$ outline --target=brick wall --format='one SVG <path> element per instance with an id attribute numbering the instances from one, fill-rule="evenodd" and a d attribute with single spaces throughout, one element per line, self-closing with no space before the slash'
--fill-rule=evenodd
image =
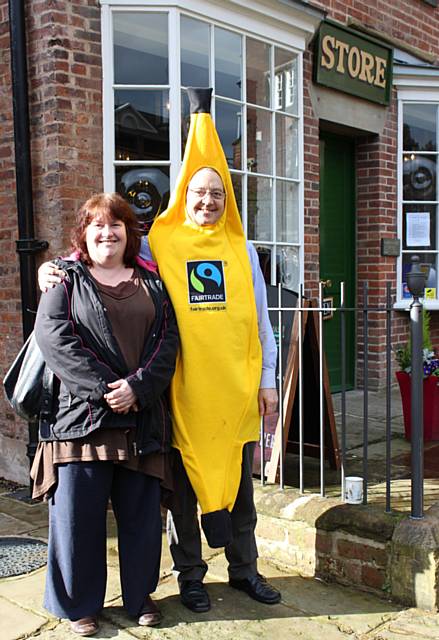
<path id="1" fill-rule="evenodd" d="M 385 304 L 386 282 L 392 282 L 393 296 L 396 279 L 396 259 L 381 257 L 381 238 L 397 236 L 397 129 L 396 94 L 394 90 L 382 135 L 357 139 L 356 144 L 357 200 L 356 204 L 357 228 L 357 305 L 363 305 L 363 284 L 367 281 L 369 290 L 369 305 Z M 327 10 L 327 16 L 348 25 L 352 21 L 360 22 L 369 28 L 407 44 L 439 59 L 439 9 L 430 7 L 419 0 L 401 0 L 389 3 L 379 1 L 366 3 L 358 0 L 313 1 L 313 5 Z M 312 81 L 313 56 L 311 47 L 304 55 L 304 112 L 305 246 L 305 277 L 307 294 L 311 297 L 318 296 L 319 264 L 319 122 L 313 111 L 307 87 Z M 385 375 L 385 316 L 381 313 L 369 313 L 369 344 L 368 357 L 371 389 L 378 389 L 384 385 Z M 396 346 L 407 341 L 407 313 L 395 312 L 392 325 L 392 345 Z M 362 385 L 363 343 L 363 331 L 360 321 L 358 327 L 357 356 L 357 383 Z M 431 323 L 433 343 L 439 347 L 439 314 L 433 312 Z"/>
<path id="2" fill-rule="evenodd" d="M 100 8 L 98 0 L 27 0 L 26 7 L 28 50 L 28 73 L 30 108 L 33 190 L 36 237 L 49 241 L 49 250 L 39 260 L 68 251 L 70 229 L 75 211 L 91 193 L 102 189 L 102 84 L 100 32 Z M 2 221 L 0 235 L 0 365 L 2 374 L 22 343 L 21 305 L 17 256 L 15 252 L 17 228 L 10 65 L 8 9 L 7 0 L 0 0 L 0 101 L 1 106 L 0 171 L 2 186 L 0 197 L 0 217 Z M 27 425 L 13 414 L 0 396 L 0 447 L 4 463 L 0 474 L 17 481 L 27 481 L 28 463 L 26 457 Z"/>
<path id="3" fill-rule="evenodd" d="M 362 0 L 312 0 L 311 4 L 327 11 L 327 17 L 332 18 L 346 24 L 350 21 L 357 21 L 368 27 L 388 36 L 406 43 L 434 56 L 437 62 L 439 58 L 439 8 L 434 8 L 419 0 L 370 0 L 366 2 Z"/>

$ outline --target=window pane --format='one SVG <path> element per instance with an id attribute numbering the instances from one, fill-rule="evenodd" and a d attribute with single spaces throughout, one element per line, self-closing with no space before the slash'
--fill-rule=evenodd
<path id="1" fill-rule="evenodd" d="M 168 91 L 146 91 L 124 90 L 115 92 L 115 126 L 116 160 L 169 160 L 169 100 Z"/>
<path id="2" fill-rule="evenodd" d="M 116 190 L 127 200 L 138 217 L 144 231 L 148 231 L 154 218 L 165 209 L 168 203 L 170 186 L 169 181 L 169 167 L 157 167 L 125 166 L 118 166 L 116 169 Z"/>
<path id="3" fill-rule="evenodd" d="M 297 247 L 278 247 L 276 252 L 277 274 L 277 280 L 279 283 L 279 277 L 282 286 L 297 292 L 299 291 L 300 275 L 299 250 Z"/>
<path id="4" fill-rule="evenodd" d="M 408 205 L 403 205 L 403 249 L 413 249 L 414 246 L 418 250 L 436 249 L 436 240 L 437 234 L 436 219 L 436 213 L 437 207 L 434 205 L 412 204 Z"/>
<path id="5" fill-rule="evenodd" d="M 167 14 L 162 13 L 114 13 L 114 80 L 116 84 L 168 84 L 168 37 Z"/>
<path id="6" fill-rule="evenodd" d="M 290 52 L 279 48 L 275 48 L 275 109 L 285 111 L 297 115 L 298 111 L 297 74 L 297 56 Z"/>
<path id="7" fill-rule="evenodd" d="M 182 89 L 181 96 L 181 157 L 183 157 L 186 144 L 188 136 L 190 124 L 190 105 L 188 96 L 186 91 Z"/>
<path id="8" fill-rule="evenodd" d="M 267 241 L 272 241 L 272 179 L 249 176 L 248 179 L 247 207 L 248 213 L 248 237 L 250 240 Z"/>
<path id="9" fill-rule="evenodd" d="M 298 185 L 294 183 L 277 180 L 276 183 L 276 241 L 281 242 L 288 242 L 299 243 L 299 218 Z"/>
<path id="10" fill-rule="evenodd" d="M 248 170 L 254 172 L 271 174 L 272 170 L 271 159 L 272 137 L 271 132 L 271 112 L 250 107 L 247 110 L 247 162 Z"/>
<path id="11" fill-rule="evenodd" d="M 231 98 L 241 99 L 242 78 L 241 69 L 242 65 L 241 36 L 235 33 L 216 27 L 215 30 L 215 94 Z"/>
<path id="12" fill-rule="evenodd" d="M 234 192 L 235 197 L 239 213 L 242 219 L 242 176 L 238 174 L 233 174 L 232 172 L 231 176 Z"/>
<path id="13" fill-rule="evenodd" d="M 181 18 L 181 85 L 186 86 L 206 87 L 210 86 L 209 79 L 209 24 L 183 16 Z"/>
<path id="14" fill-rule="evenodd" d="M 437 254 L 433 253 L 422 253 L 417 252 L 413 253 L 404 253 L 402 257 L 403 258 L 402 265 L 402 298 L 412 298 L 407 286 L 407 273 L 410 272 L 412 264 L 411 259 L 412 255 L 417 255 L 420 259 L 420 266 L 427 275 L 426 288 L 432 288 L 436 289 L 435 293 L 437 298 Z"/>
<path id="15" fill-rule="evenodd" d="M 247 96 L 247 102 L 263 106 L 270 107 L 270 45 L 247 37 L 246 44 L 246 68 L 247 78 L 246 82 Z"/>
<path id="16" fill-rule="evenodd" d="M 241 133 L 242 111 L 241 106 L 234 103 L 230 103 L 219 100 L 216 100 L 215 111 L 216 128 L 218 132 L 227 160 L 229 168 L 241 169 L 242 156 L 241 149 Z"/>
<path id="17" fill-rule="evenodd" d="M 280 114 L 276 114 L 276 175 L 283 177 L 294 178 L 298 178 L 299 171 L 298 160 L 298 121 L 294 118 L 286 116 Z"/>
<path id="18" fill-rule="evenodd" d="M 431 156 L 411 154 L 404 154 L 403 159 L 403 196 L 404 200 L 436 200 L 436 156 L 432 155 Z"/>
<path id="19" fill-rule="evenodd" d="M 437 134 L 436 130 L 437 126 L 437 105 L 415 104 L 406 104 L 403 108 L 403 150 L 426 151 L 435 151 L 437 148 Z"/>
<path id="20" fill-rule="evenodd" d="M 257 245 L 255 248 L 258 254 L 259 262 L 264 279 L 267 284 L 271 284 L 271 259 L 272 251 L 271 247 L 261 245 Z"/>

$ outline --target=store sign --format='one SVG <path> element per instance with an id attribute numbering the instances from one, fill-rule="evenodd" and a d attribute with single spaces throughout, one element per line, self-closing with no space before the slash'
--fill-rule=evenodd
<path id="1" fill-rule="evenodd" d="M 314 81 L 319 84 L 381 104 L 389 104 L 392 75 L 393 49 L 376 40 L 328 21 L 322 23 L 316 42 L 314 72 Z"/>

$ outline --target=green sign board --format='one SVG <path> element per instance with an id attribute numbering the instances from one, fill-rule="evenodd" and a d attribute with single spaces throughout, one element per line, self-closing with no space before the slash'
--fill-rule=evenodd
<path id="1" fill-rule="evenodd" d="M 389 105 L 392 75 L 393 49 L 373 38 L 359 33 L 329 21 L 324 21 L 321 25 L 317 39 L 314 61 L 314 81 L 319 84 L 381 104 Z"/>

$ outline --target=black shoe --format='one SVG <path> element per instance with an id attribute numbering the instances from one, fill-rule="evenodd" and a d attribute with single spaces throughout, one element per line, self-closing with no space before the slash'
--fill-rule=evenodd
<path id="1" fill-rule="evenodd" d="M 209 596 L 203 583 L 199 580 L 183 580 L 180 584 L 180 595 L 182 604 L 192 611 L 198 613 L 206 612 L 210 610 L 211 606 Z"/>
<path id="2" fill-rule="evenodd" d="M 265 604 L 276 604 L 280 602 L 281 598 L 281 593 L 271 585 L 267 581 L 260 573 L 245 579 L 229 579 L 229 585 L 234 588 L 245 592 L 252 598 Z"/>

